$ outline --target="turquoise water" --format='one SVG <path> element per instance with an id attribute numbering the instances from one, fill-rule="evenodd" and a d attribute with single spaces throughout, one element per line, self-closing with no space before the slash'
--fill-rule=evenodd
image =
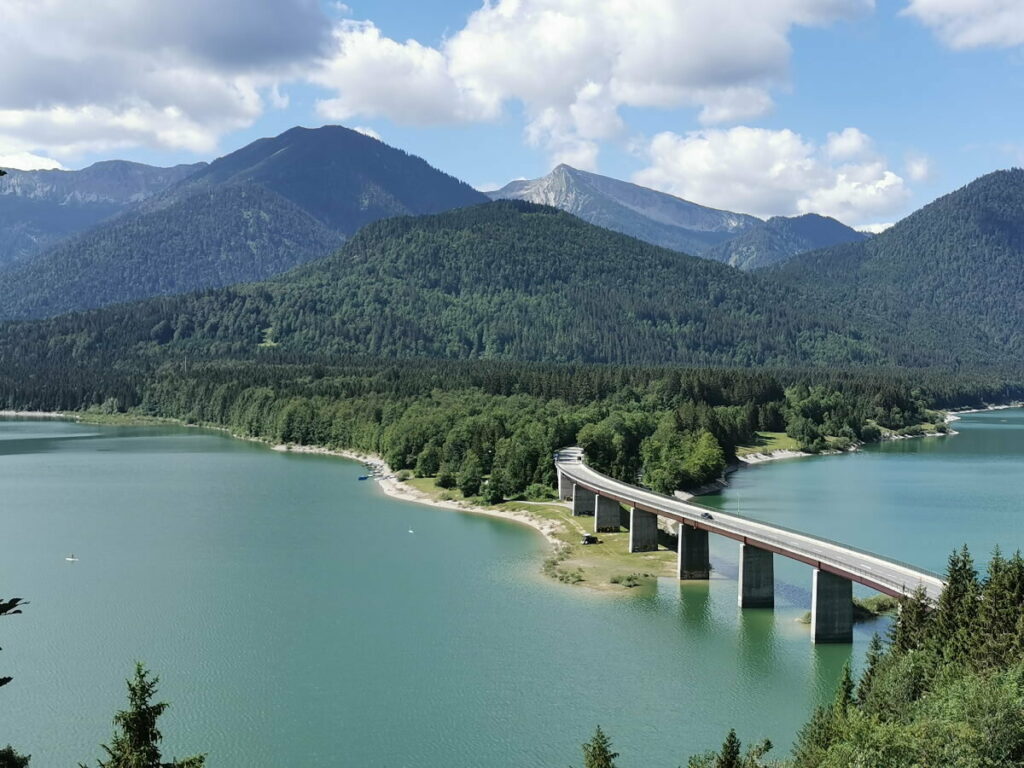
<path id="1" fill-rule="evenodd" d="M 370 483 L 358 482 L 359 465 L 327 457 L 286 455 L 217 434 L 177 428 L 101 428 L 62 422 L 0 420 L 0 595 L 31 599 L 25 614 L 0 621 L 0 670 L 16 680 L 0 692 L 0 740 L 33 754 L 33 767 L 70 766 L 98 755 L 134 660 L 142 659 L 162 676 L 161 695 L 173 704 L 163 722 L 166 756 L 208 751 L 211 766 L 563 766 L 580 762 L 578 746 L 599 722 L 612 736 L 625 768 L 684 765 L 687 754 L 717 746 L 731 726 L 748 740 L 767 736 L 784 748 L 815 702 L 829 695 L 844 662 L 859 658 L 875 627 L 858 627 L 854 647 L 813 647 L 797 617 L 809 607 L 810 569 L 777 559 L 778 610 L 741 612 L 736 608 L 734 543 L 713 541 L 716 578 L 704 585 L 662 580 L 653 594 L 604 595 L 551 582 L 538 574 L 545 544 L 532 531 L 508 523 L 391 500 Z M 950 548 L 966 540 L 979 552 L 1024 541 L 1024 415 L 1007 411 L 964 418 L 956 438 L 903 441 L 851 456 L 779 462 L 739 473 L 726 493 L 708 502 L 940 569 Z"/>

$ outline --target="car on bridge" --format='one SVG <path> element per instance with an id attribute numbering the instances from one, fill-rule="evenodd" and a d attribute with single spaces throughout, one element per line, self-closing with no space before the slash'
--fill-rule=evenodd
<path id="1" fill-rule="evenodd" d="M 701 516 L 702 519 L 707 520 L 712 520 L 714 519 L 712 515 L 708 512 L 702 512 L 700 516 Z"/>

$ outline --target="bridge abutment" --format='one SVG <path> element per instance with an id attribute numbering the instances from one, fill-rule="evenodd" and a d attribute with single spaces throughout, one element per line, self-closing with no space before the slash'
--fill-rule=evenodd
<path id="1" fill-rule="evenodd" d="M 738 575 L 739 582 L 738 603 L 741 608 L 774 608 L 774 581 L 773 552 L 741 542 Z"/>
<path id="2" fill-rule="evenodd" d="M 573 504 L 572 511 L 574 516 L 593 515 L 595 510 L 595 493 L 574 483 L 572 499 Z"/>
<path id="3" fill-rule="evenodd" d="M 594 533 L 607 532 L 618 532 L 620 520 L 620 505 L 618 501 L 598 494 L 595 498 L 594 512 L 595 520 Z"/>
<path id="4" fill-rule="evenodd" d="M 634 553 L 639 552 L 658 551 L 658 516 L 653 513 L 643 511 L 633 507 L 629 511 L 629 552 Z"/>
<path id="5" fill-rule="evenodd" d="M 680 580 L 705 580 L 709 578 L 710 572 L 708 531 L 680 523 L 678 527 L 678 544 L 677 575 Z"/>
<path id="6" fill-rule="evenodd" d="M 812 643 L 851 643 L 853 623 L 852 582 L 847 579 L 816 568 L 813 573 L 811 619 Z"/>

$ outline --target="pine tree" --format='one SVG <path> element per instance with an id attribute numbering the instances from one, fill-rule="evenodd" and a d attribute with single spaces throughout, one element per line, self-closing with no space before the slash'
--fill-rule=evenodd
<path id="1" fill-rule="evenodd" d="M 721 750 L 715 762 L 715 768 L 742 768 L 741 757 L 741 744 L 736 734 L 734 729 L 731 729 L 725 740 Z"/>
<path id="2" fill-rule="evenodd" d="M 878 672 L 879 663 L 883 657 L 883 645 L 882 640 L 878 633 L 874 633 L 869 644 L 866 654 L 865 667 L 858 683 L 856 698 L 858 704 L 863 705 L 870 694 L 872 683 Z"/>
<path id="3" fill-rule="evenodd" d="M 836 718 L 844 717 L 854 702 L 854 684 L 849 663 L 846 663 L 843 669 L 843 675 L 838 686 L 834 700 L 833 707 L 833 713 Z"/>
<path id="4" fill-rule="evenodd" d="M 23 613 L 19 606 L 27 605 L 27 601 L 25 601 L 21 598 L 12 598 L 7 600 L 0 599 L 0 617 L 12 615 Z M 11 682 L 12 678 L 8 676 L 0 676 L 0 687 L 1 687 Z"/>
<path id="5" fill-rule="evenodd" d="M 619 757 L 618 753 L 612 751 L 611 741 L 598 725 L 591 740 L 582 745 L 584 761 L 584 768 L 615 768 L 615 758 Z"/>
<path id="6" fill-rule="evenodd" d="M 27 768 L 31 756 L 18 754 L 10 745 L 0 749 L 0 768 Z"/>
<path id="7" fill-rule="evenodd" d="M 141 663 L 137 663 L 134 678 L 127 681 L 129 708 L 118 712 L 114 717 L 115 733 L 110 745 L 102 745 L 108 759 L 97 761 L 99 768 L 204 768 L 205 754 L 165 763 L 161 762 L 159 743 L 163 737 L 157 726 L 157 721 L 169 705 L 164 702 L 153 703 L 152 699 L 156 695 L 159 678 L 151 676 Z M 83 763 L 79 768 L 86 768 Z"/>
<path id="8" fill-rule="evenodd" d="M 890 630 L 892 647 L 896 653 L 903 653 L 921 648 L 930 634 L 933 615 L 924 589 L 920 586 L 911 595 L 901 599 L 899 615 Z"/>
<path id="9" fill-rule="evenodd" d="M 932 637 L 932 650 L 936 656 L 950 662 L 964 663 L 972 657 L 976 636 L 975 631 L 980 589 L 977 572 L 966 544 L 958 551 L 953 552 L 949 559 L 946 585 L 939 598 L 935 615 Z"/>

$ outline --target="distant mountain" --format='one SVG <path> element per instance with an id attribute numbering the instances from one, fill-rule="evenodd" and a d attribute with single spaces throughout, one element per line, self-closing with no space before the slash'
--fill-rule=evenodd
<path id="1" fill-rule="evenodd" d="M 202 168 L 204 163 L 161 168 L 125 161 L 103 161 L 77 171 L 50 170 L 24 171 L 9 169 L 0 180 L 0 267 L 39 252 L 64 238 L 87 229 L 166 189 Z"/>
<path id="2" fill-rule="evenodd" d="M 516 199 L 555 207 L 573 214 L 590 223 L 636 237 L 650 243 L 693 255 L 700 255 L 713 246 L 761 224 L 761 220 L 751 216 L 705 207 L 668 194 L 596 174 L 578 170 L 564 164 L 558 166 L 547 176 L 533 180 L 513 181 L 501 189 L 486 193 L 493 199 Z"/>
<path id="3" fill-rule="evenodd" d="M 771 273 L 800 289 L 816 291 L 837 311 L 866 311 L 897 326 L 913 342 L 936 350 L 934 365 L 948 367 L 976 359 L 1003 365 L 1019 365 L 1024 357 L 1024 169 L 993 172 L 935 201 L 868 240 L 798 255 Z"/>
<path id="4" fill-rule="evenodd" d="M 147 197 L 129 211 L 35 257 L 30 262 L 10 265 L 0 273 L 0 319 L 38 317 L 136 299 L 262 279 L 331 252 L 362 225 L 390 215 L 430 213 L 489 200 L 486 196 L 415 157 L 362 134 L 336 125 L 317 129 L 294 128 L 274 138 L 260 140 L 198 169 L 158 194 Z M 97 188 L 95 199 L 105 199 Z"/>
<path id="5" fill-rule="evenodd" d="M 5 296 L 2 309 L 9 318 L 54 316 L 77 309 L 268 278 L 340 247 L 344 239 L 287 199 L 255 183 L 219 186 L 190 196 L 170 206 L 118 218 L 84 236 L 60 244 L 42 258 L 33 259 L 3 275 Z"/>
<path id="6" fill-rule="evenodd" d="M 792 217 L 773 217 L 750 228 L 727 241 L 709 249 L 702 254 L 706 258 L 724 262 L 744 270 L 752 270 L 779 264 L 800 253 L 840 244 L 865 240 L 869 237 L 832 218 L 813 214 Z"/>
<path id="7" fill-rule="evenodd" d="M 206 188 L 239 183 L 258 183 L 286 198 L 332 229 L 349 236 L 366 224 L 390 216 L 434 213 L 488 201 L 488 197 L 461 181 L 432 167 L 425 161 L 364 134 L 339 126 L 326 126 L 317 129 L 293 128 L 275 137 L 262 139 L 215 161 L 174 190 L 172 200 Z"/>

